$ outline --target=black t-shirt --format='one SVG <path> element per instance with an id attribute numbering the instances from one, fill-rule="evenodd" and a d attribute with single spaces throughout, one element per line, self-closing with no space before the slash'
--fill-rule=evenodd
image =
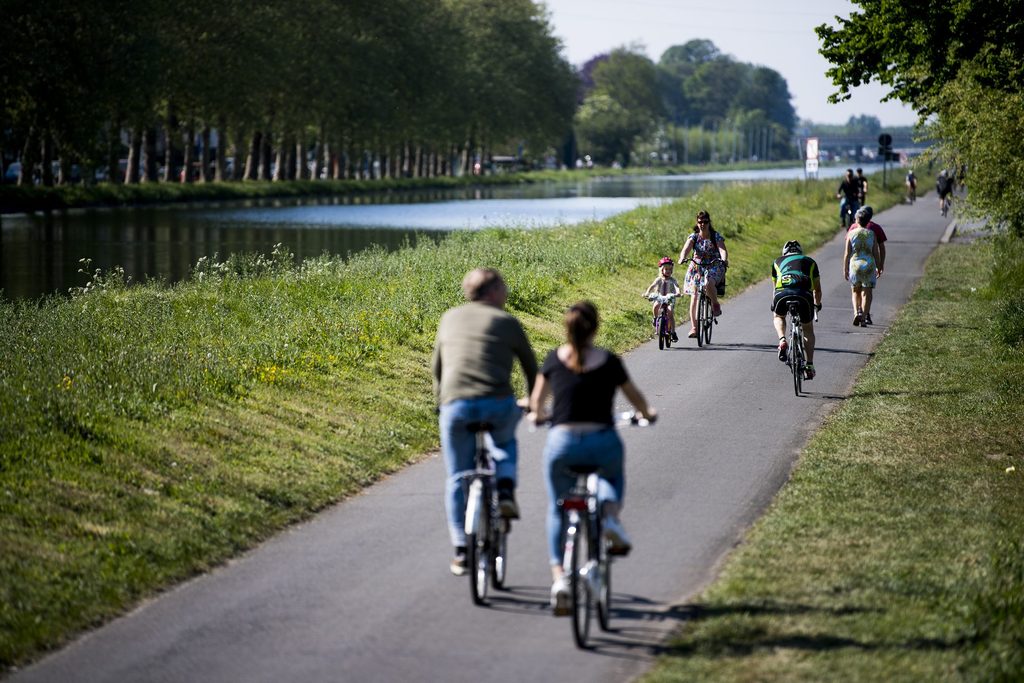
<path id="1" fill-rule="evenodd" d="M 618 356 L 610 352 L 606 361 L 595 369 L 576 374 L 557 357 L 557 350 L 553 350 L 547 356 L 541 368 L 541 373 L 550 385 L 553 394 L 552 421 L 554 425 L 575 422 L 588 422 L 614 424 L 613 411 L 613 400 L 616 389 L 629 379 L 624 366 Z"/>
<path id="2" fill-rule="evenodd" d="M 840 185 L 838 192 L 844 195 L 848 202 L 856 202 L 860 193 L 860 183 L 854 178 L 848 180 L 843 180 Z"/>

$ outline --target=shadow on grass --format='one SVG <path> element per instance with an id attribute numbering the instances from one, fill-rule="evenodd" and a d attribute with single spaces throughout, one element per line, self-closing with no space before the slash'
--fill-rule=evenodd
<path id="1" fill-rule="evenodd" d="M 800 633 L 788 633 L 785 629 L 765 623 L 751 622 L 725 622 L 714 624 L 714 620 L 735 617 L 782 617 L 812 614 L 820 614 L 828 618 L 881 612 L 883 610 L 853 607 L 817 607 L 799 604 L 741 604 L 718 607 L 687 605 L 679 608 L 680 618 L 691 623 L 694 631 L 665 647 L 663 654 L 673 657 L 687 657 L 692 655 L 731 657 L 747 655 L 756 651 L 780 648 L 817 652 L 852 648 L 863 651 L 911 650 L 936 651 L 959 648 L 968 643 L 968 639 L 906 638 L 879 636 L 877 641 L 869 642 L 827 632 L 814 634 Z M 708 627 L 702 632 L 696 630 L 702 625 Z"/>

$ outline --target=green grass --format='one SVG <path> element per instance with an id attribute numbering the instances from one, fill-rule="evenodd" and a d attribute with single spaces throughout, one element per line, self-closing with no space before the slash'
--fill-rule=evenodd
<path id="1" fill-rule="evenodd" d="M 1007 348 L 994 336 L 992 320 L 1004 291 L 992 292 L 977 286 L 991 270 L 995 250 L 991 243 L 945 246 L 931 258 L 923 281 L 858 380 L 851 396 L 810 442 L 786 486 L 711 587 L 686 608 L 692 615 L 647 681 L 717 680 L 728 681 L 1020 680 L 1024 675 L 1024 408 L 1024 350 Z"/>
<path id="2" fill-rule="evenodd" d="M 562 311 L 582 296 L 597 302 L 604 322 L 600 342 L 623 351 L 649 337 L 649 306 L 638 296 L 656 274 L 658 256 L 677 253 L 698 209 L 707 208 L 730 245 L 730 293 L 762 277 L 781 244 L 795 237 L 812 249 L 836 232 L 832 181 L 725 187 L 660 207 L 640 209 L 601 223 L 547 230 L 493 230 L 457 233 L 444 241 L 388 253 L 372 251 L 347 259 L 323 257 L 295 265 L 289 254 L 234 257 L 223 263 L 199 262 L 191 279 L 174 285 L 125 285 L 120 272 L 100 273 L 78 294 L 32 302 L 0 302 L 0 547 L 0 667 L 18 665 L 121 612 L 145 596 L 213 566 L 436 448 L 437 433 L 428 367 L 434 332 L 441 312 L 461 301 L 460 279 L 470 268 L 487 264 L 503 270 L 510 287 L 509 307 L 525 322 L 538 355 L 560 341 Z"/>

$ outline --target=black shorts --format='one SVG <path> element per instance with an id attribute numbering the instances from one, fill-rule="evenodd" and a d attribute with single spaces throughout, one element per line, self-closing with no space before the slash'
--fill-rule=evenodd
<path id="1" fill-rule="evenodd" d="M 772 302 L 771 309 L 776 315 L 785 316 L 788 311 L 788 301 L 793 300 L 797 302 L 799 309 L 801 323 L 809 323 L 812 319 L 813 295 L 808 291 L 800 289 L 783 289 L 776 291 Z"/>

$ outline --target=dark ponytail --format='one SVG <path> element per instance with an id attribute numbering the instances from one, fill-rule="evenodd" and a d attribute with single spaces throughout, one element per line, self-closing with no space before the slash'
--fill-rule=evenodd
<path id="1" fill-rule="evenodd" d="M 582 301 L 573 305 L 567 312 L 565 316 L 565 323 L 568 343 L 571 348 L 567 366 L 577 374 L 582 373 L 584 361 L 583 354 L 597 330 L 598 326 L 598 315 L 596 307 L 590 301 Z"/>

